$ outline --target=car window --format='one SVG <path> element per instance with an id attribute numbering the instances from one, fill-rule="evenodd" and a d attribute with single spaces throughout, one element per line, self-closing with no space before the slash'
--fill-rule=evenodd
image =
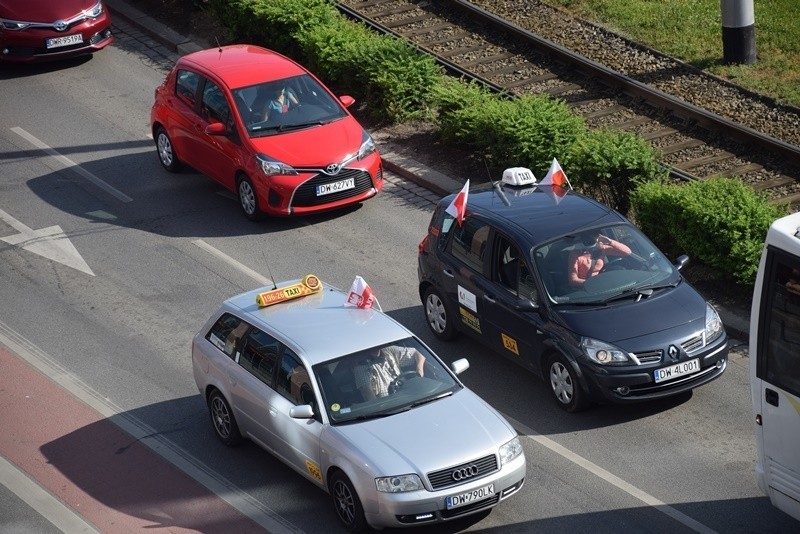
<path id="1" fill-rule="evenodd" d="M 787 255 L 774 255 L 774 274 L 763 322 L 768 325 L 764 365 L 766 379 L 771 383 L 795 395 L 800 395 L 800 265 L 795 258 Z"/>
<path id="2" fill-rule="evenodd" d="M 452 230 L 452 237 L 450 240 L 450 253 L 477 271 L 482 273 L 483 267 L 483 261 L 490 228 L 488 224 L 474 218 L 465 218 L 461 226 L 455 225 Z"/>
<path id="3" fill-rule="evenodd" d="M 535 283 L 528 267 L 517 246 L 507 238 L 501 235 L 497 239 L 497 245 L 495 249 L 492 273 L 493 279 L 515 296 L 536 301 L 538 297 Z"/>
<path id="4" fill-rule="evenodd" d="M 225 98 L 223 91 L 213 82 L 207 81 L 203 90 L 203 96 L 201 106 L 201 112 L 204 118 L 210 122 L 216 122 L 224 124 L 229 127 L 231 126 L 231 119 L 230 108 Z"/>
<path id="5" fill-rule="evenodd" d="M 279 343 L 275 338 L 257 329 L 253 328 L 248 333 L 244 342 L 244 348 L 238 361 L 239 364 L 257 378 L 269 386 L 273 386 L 273 374 L 278 357 Z"/>
<path id="6" fill-rule="evenodd" d="M 197 92 L 200 81 L 200 76 L 193 72 L 185 70 L 179 70 L 176 77 L 176 93 L 180 99 L 186 103 L 193 108 L 197 100 Z"/>
<path id="7" fill-rule="evenodd" d="M 285 349 L 277 375 L 276 384 L 276 390 L 283 396 L 296 405 L 309 404 L 315 407 L 314 394 L 309 373 L 294 353 L 288 349 Z"/>
<path id="8" fill-rule="evenodd" d="M 237 317 L 226 312 L 220 317 L 207 334 L 206 337 L 213 345 L 233 359 L 236 349 L 241 350 L 242 338 L 250 325 Z"/>

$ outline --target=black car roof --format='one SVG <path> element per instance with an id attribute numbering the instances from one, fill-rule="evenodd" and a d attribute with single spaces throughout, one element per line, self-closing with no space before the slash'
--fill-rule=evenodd
<path id="1" fill-rule="evenodd" d="M 491 222 L 496 227 L 518 238 L 524 238 L 533 246 L 551 239 L 590 227 L 627 221 L 623 216 L 611 208 L 569 189 L 557 204 L 550 186 L 541 187 L 535 186 L 515 187 L 500 183 L 496 186 L 503 192 L 499 194 L 489 182 L 470 189 L 468 196 L 466 210 L 467 216 L 473 215 Z M 455 194 L 443 198 L 441 204 L 447 207 L 454 198 Z"/>

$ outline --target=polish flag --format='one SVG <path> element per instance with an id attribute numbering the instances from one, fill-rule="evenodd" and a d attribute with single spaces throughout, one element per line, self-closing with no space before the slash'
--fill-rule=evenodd
<path id="1" fill-rule="evenodd" d="M 546 175 L 537 185 L 542 186 L 551 186 L 551 194 L 557 205 L 563 197 L 567 195 L 567 190 L 572 188 L 566 175 L 562 169 L 556 158 L 554 158 Z"/>
<path id="2" fill-rule="evenodd" d="M 375 301 L 375 297 L 371 288 L 361 276 L 356 276 L 348 294 L 347 300 L 344 304 L 345 307 L 368 308 L 372 308 Z"/>
<path id="3" fill-rule="evenodd" d="M 445 212 L 455 217 L 460 227 L 462 224 L 465 213 L 469 189 L 469 179 L 468 179 L 462 189 L 448 207 Z"/>

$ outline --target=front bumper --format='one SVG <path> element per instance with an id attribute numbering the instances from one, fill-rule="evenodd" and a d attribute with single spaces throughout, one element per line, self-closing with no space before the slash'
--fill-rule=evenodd
<path id="1" fill-rule="evenodd" d="M 0 63 L 30 63 L 50 61 L 89 54 L 99 51 L 114 41 L 112 33 L 110 20 L 105 14 L 103 18 L 81 24 L 62 33 L 38 29 L 34 30 L 24 30 L 17 32 L 5 31 L 0 36 Z M 83 42 L 73 45 L 48 49 L 45 45 L 46 39 L 81 33 Z"/>
<path id="2" fill-rule="evenodd" d="M 367 522 L 374 528 L 407 527 L 441 522 L 462 517 L 491 508 L 520 490 L 523 485 L 526 472 L 526 462 L 524 454 L 520 456 L 498 471 L 470 483 L 431 492 L 426 490 L 404 493 L 373 493 L 374 499 L 365 500 L 363 504 Z M 447 511 L 445 502 L 447 497 L 458 495 L 489 485 L 494 483 L 494 496 L 467 504 Z"/>

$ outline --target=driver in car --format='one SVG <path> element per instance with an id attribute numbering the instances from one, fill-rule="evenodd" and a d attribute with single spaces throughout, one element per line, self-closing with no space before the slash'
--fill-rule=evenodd
<path id="1" fill-rule="evenodd" d="M 362 394 L 365 401 L 389 395 L 390 384 L 401 376 L 403 368 L 415 364 L 416 373 L 423 377 L 425 356 L 413 347 L 405 347 L 392 345 L 374 350 L 369 359 L 353 368 L 356 387 Z"/>
<path id="2" fill-rule="evenodd" d="M 626 256 L 631 254 L 631 250 L 627 245 L 599 233 L 584 239 L 584 247 L 575 250 L 570 253 L 568 266 L 569 270 L 569 283 L 572 287 L 581 288 L 587 279 L 598 274 L 608 263 L 608 255 Z"/>

